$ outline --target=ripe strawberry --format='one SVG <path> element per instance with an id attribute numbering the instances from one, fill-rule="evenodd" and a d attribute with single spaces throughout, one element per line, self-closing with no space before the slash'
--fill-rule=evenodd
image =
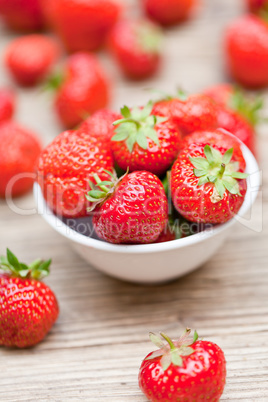
<path id="1" fill-rule="evenodd" d="M 171 188 L 172 200 L 177 211 L 185 218 L 191 221 L 215 224 L 227 222 L 238 212 L 244 200 L 247 186 L 246 179 L 247 175 L 241 172 L 241 167 L 239 162 L 233 156 L 233 148 L 228 149 L 215 145 L 212 147 L 205 143 L 201 144 L 193 143 L 188 147 L 183 149 L 172 168 L 171 175 Z"/>
<path id="2" fill-rule="evenodd" d="M 254 13 L 258 14 L 264 11 L 264 12 L 268 10 L 268 1 L 266 0 L 247 0 L 249 10 Z"/>
<path id="3" fill-rule="evenodd" d="M 165 99 L 156 103 L 153 108 L 152 114 L 167 116 L 171 117 L 178 126 L 185 136 L 197 130 L 208 130 L 217 128 L 217 108 L 212 100 L 206 96 L 201 94 L 189 96 L 187 99 L 182 93 L 181 98 L 174 98 L 168 97 Z"/>
<path id="4" fill-rule="evenodd" d="M 43 9 L 51 25 L 62 40 L 68 50 L 72 52 L 83 51 L 94 51 L 103 45 L 109 32 L 120 16 L 121 12 L 121 4 L 116 0 L 89 0 L 85 1 L 77 0 L 42 0 Z"/>
<path id="5" fill-rule="evenodd" d="M 260 88 L 266 86 L 268 83 L 268 24 L 255 15 L 247 15 L 241 17 L 233 22 L 227 29 L 225 37 L 225 52 L 227 67 L 232 77 L 241 84 L 247 87 L 254 88 Z"/>
<path id="6" fill-rule="evenodd" d="M 96 137 L 101 140 L 101 139 L 105 141 L 110 141 L 114 133 L 114 129 L 113 122 L 121 118 L 121 115 L 115 112 L 108 109 L 100 109 L 94 113 L 83 122 L 78 130 L 83 130 L 91 135 Z"/>
<path id="7" fill-rule="evenodd" d="M 188 147 L 193 143 L 198 144 L 208 144 L 212 146 L 217 145 L 227 149 L 233 148 L 234 151 L 233 156 L 236 162 L 239 162 L 240 171 L 244 172 L 246 168 L 246 165 L 241 148 L 241 142 L 232 134 L 222 129 L 219 129 L 211 131 L 199 131 L 192 134 L 184 138 L 182 145 L 182 149 Z"/>
<path id="8" fill-rule="evenodd" d="M 7 26 L 14 30 L 21 31 L 32 31 L 41 29 L 44 25 L 44 19 L 41 8 L 40 4 L 40 0 L 0 0 L 0 14 L 3 18 Z"/>
<path id="9" fill-rule="evenodd" d="M 204 91 L 203 90 L 203 94 L 214 100 L 217 104 L 223 107 L 224 107 L 228 106 L 234 94 L 235 90 L 234 86 L 228 83 L 220 83 L 222 84 L 217 84 L 213 86 L 208 88 Z"/>
<path id="10" fill-rule="evenodd" d="M 89 179 L 95 183 L 94 175 L 98 174 L 101 180 L 106 180 L 110 176 L 105 172 L 105 168 L 110 171 L 113 169 L 113 162 L 109 144 L 99 140 L 85 131 L 81 130 L 77 131 L 68 131 L 64 132 L 55 138 L 45 149 L 40 156 L 38 166 L 38 182 L 43 192 L 44 197 L 49 207 L 59 216 L 76 218 L 87 215 L 87 209 L 91 204 L 86 200 L 85 196 L 89 190 Z"/>
<path id="11" fill-rule="evenodd" d="M 217 345 L 208 341 L 199 340 L 196 330 L 192 339 L 189 338 L 191 330 L 187 328 L 184 334 L 178 340 L 172 341 L 165 333 L 160 333 L 161 337 L 150 332 L 150 339 L 159 349 L 147 355 L 141 365 L 139 373 L 139 385 L 141 390 L 150 401 L 159 402 L 167 401 L 171 402 L 184 401 L 209 401 L 218 402 L 223 392 L 226 380 L 226 363 L 224 354 L 221 348 Z M 167 341 L 167 345 L 162 341 Z"/>
<path id="12" fill-rule="evenodd" d="M 40 141 L 35 134 L 28 130 L 11 121 L 9 121 L 0 123 L 0 197 L 11 196 L 18 196 L 25 193 L 31 189 L 34 181 L 34 174 L 37 161 L 41 151 Z"/>
<path id="13" fill-rule="evenodd" d="M 57 91 L 55 101 L 55 109 L 63 125 L 68 128 L 72 128 L 79 124 L 88 114 L 92 114 L 99 109 L 106 107 L 109 99 L 109 85 L 104 72 L 97 58 L 93 55 L 81 52 L 70 56 L 67 62 L 63 73 L 63 77 L 57 77 L 59 82 L 55 82 L 55 88 Z"/>
<path id="14" fill-rule="evenodd" d="M 145 11 L 149 17 L 153 19 L 164 26 L 177 24 L 188 18 L 196 2 L 195 0 L 169 0 L 168 2 L 164 0 L 143 0 L 143 4 Z"/>
<path id="15" fill-rule="evenodd" d="M 121 109 L 122 119 L 115 122 L 116 127 L 115 134 L 112 138 L 111 146 L 115 160 L 120 168 L 125 171 L 129 168 L 130 171 L 141 170 L 147 170 L 155 174 L 160 175 L 164 173 L 172 163 L 176 157 L 180 149 L 181 139 L 181 135 L 175 124 L 169 118 L 152 115 L 152 103 L 150 102 L 143 108 L 134 108 L 131 110 L 125 106 Z"/>
<path id="16" fill-rule="evenodd" d="M 157 70 L 159 66 L 161 57 L 161 51 L 162 33 L 158 26 L 151 22 L 146 20 L 139 20 L 135 21 L 125 20 L 117 23 L 111 32 L 109 39 L 110 49 L 123 73 L 128 77 L 132 79 L 143 79 L 152 76 Z"/>
<path id="17" fill-rule="evenodd" d="M 57 319 L 59 312 L 58 304 L 55 295 L 48 286 L 41 282 L 41 279 L 49 274 L 49 267 L 51 260 L 45 261 L 37 260 L 28 266 L 19 262 L 16 256 L 7 248 L 7 257 L 0 256 L 0 269 L 5 272 L 0 275 L 0 345 L 11 347 L 25 348 L 33 346 L 42 341 Z"/>
<path id="18" fill-rule="evenodd" d="M 117 182 L 112 175 L 112 181 L 99 182 L 97 187 L 92 186 L 93 189 L 88 193 L 87 199 L 94 204 L 91 209 L 92 211 L 95 207 L 93 221 L 94 227 L 97 234 L 101 239 L 115 244 L 142 243 L 150 243 L 155 241 L 163 230 L 167 221 L 168 206 L 167 199 L 162 183 L 154 174 L 144 171 L 137 171 L 123 176 Z"/>
<path id="19" fill-rule="evenodd" d="M 19 85 L 26 86 L 34 86 L 45 78 L 50 71 L 57 58 L 59 55 L 59 48 L 54 40 L 43 35 L 32 34 L 32 35 L 22 36 L 12 41 L 7 50 L 6 55 L 6 65 L 15 80 Z"/>
<path id="20" fill-rule="evenodd" d="M 1 88 L 0 91 L 0 122 L 11 119 L 14 113 L 15 105 L 15 96 L 14 92 L 10 89 L 6 88 Z"/>

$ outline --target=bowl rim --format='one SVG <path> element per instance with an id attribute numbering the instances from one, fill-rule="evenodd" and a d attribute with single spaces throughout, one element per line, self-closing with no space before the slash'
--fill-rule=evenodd
<path id="1" fill-rule="evenodd" d="M 42 215 L 46 222 L 59 233 L 71 241 L 84 246 L 103 251 L 127 254 L 129 253 L 134 254 L 140 253 L 144 254 L 167 251 L 194 245 L 202 242 L 221 233 L 234 224 L 237 221 L 235 217 L 225 223 L 214 226 L 212 230 L 206 231 L 206 230 L 188 237 L 161 243 L 156 243 L 132 245 L 122 245 L 112 244 L 83 235 L 72 229 L 67 225 L 52 212 L 47 205 L 43 197 L 40 186 L 36 183 L 34 183 L 34 196 L 37 207 L 38 214 Z M 261 177 L 258 164 L 251 151 L 243 144 L 241 144 L 242 151 L 246 162 L 246 171 L 249 175 L 247 182 L 248 186 L 245 199 L 239 211 L 238 216 L 243 216 L 255 202 L 261 183 Z M 249 181 L 252 174 L 253 176 L 254 185 L 251 187 Z M 250 188 L 254 188 L 254 193 L 252 197 L 250 195 Z"/>

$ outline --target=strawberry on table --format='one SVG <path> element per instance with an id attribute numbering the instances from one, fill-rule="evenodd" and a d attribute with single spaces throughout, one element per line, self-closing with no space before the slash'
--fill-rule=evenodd
<path id="1" fill-rule="evenodd" d="M 13 117 L 15 106 L 15 102 L 16 100 L 14 91 L 8 88 L 0 88 L 0 122 L 11 119 Z"/>
<path id="2" fill-rule="evenodd" d="M 64 132 L 55 138 L 44 150 L 39 158 L 38 169 L 38 181 L 46 201 L 51 210 L 59 216 L 76 218 L 86 216 L 87 214 L 87 209 L 91 204 L 86 200 L 85 196 L 90 188 L 89 181 L 95 182 L 94 175 L 97 173 L 101 180 L 108 180 L 110 176 L 104 170 L 113 171 L 113 161 L 109 143 L 102 141 L 83 130 L 78 131 L 68 131 Z"/>
<path id="3" fill-rule="evenodd" d="M 202 401 L 215 402 L 219 401 L 224 389 L 226 381 L 226 363 L 224 354 L 221 348 L 213 342 L 198 340 L 198 336 L 195 330 L 193 338 L 190 338 L 191 330 L 187 328 L 184 334 L 177 340 L 172 341 L 166 334 L 160 332 L 160 336 L 150 332 L 150 339 L 159 349 L 147 355 L 141 365 L 139 372 L 139 385 L 141 390 L 150 401 L 157 402 L 169 401 L 170 402 L 187 401 L 191 402 L 198 401 Z"/>
<path id="4" fill-rule="evenodd" d="M 167 117 L 152 114 L 152 103 L 150 102 L 143 108 L 136 107 L 131 110 L 126 106 L 121 109 L 122 119 L 118 120 L 114 122 L 115 128 L 115 134 L 112 138 L 111 146 L 114 158 L 120 168 L 125 171 L 129 168 L 130 172 L 137 170 L 147 170 L 157 175 L 164 174 L 176 157 L 180 149 L 181 143 L 181 134 L 176 125 Z"/>
<path id="5" fill-rule="evenodd" d="M 51 85 L 55 87 L 56 93 L 54 106 L 59 119 L 66 128 L 73 128 L 84 120 L 88 115 L 93 113 L 99 109 L 105 108 L 108 103 L 110 90 L 108 81 L 104 72 L 96 56 L 85 52 L 79 52 L 69 57 L 66 63 L 64 70 L 61 75 L 57 76 L 55 81 L 52 76 Z"/>
<path id="6" fill-rule="evenodd" d="M 70 52 L 85 51 L 94 51 L 104 45 L 108 34 L 121 15 L 121 2 L 114 0 L 41 0 L 44 12 L 50 24 L 62 40 L 66 47 Z"/>
<path id="7" fill-rule="evenodd" d="M 42 341 L 49 331 L 57 319 L 59 313 L 59 309 L 56 297 L 49 287 L 40 281 L 49 274 L 49 268 L 51 260 L 46 261 L 36 260 L 31 264 L 27 265 L 18 261 L 17 257 L 7 248 L 7 256 L 0 257 L 0 288 L 0 345 L 11 347 L 25 348 L 33 346 Z"/>
<path id="8" fill-rule="evenodd" d="M 144 9 L 148 16 L 159 23 L 165 26 L 174 25 L 179 23 L 187 19 L 191 15 L 192 10 L 196 3 L 196 0 L 167 0 L 169 1 L 163 0 L 142 0 Z"/>
<path id="9" fill-rule="evenodd" d="M 44 25 L 44 17 L 41 9 L 40 0 L 0 0 L 0 14 L 3 18 L 7 26 L 12 29 L 18 31 L 32 31 L 41 29 Z"/>
<path id="10" fill-rule="evenodd" d="M 244 201 L 247 187 L 246 179 L 247 175 L 241 172 L 240 155 L 238 161 L 233 148 L 227 149 L 217 145 L 211 146 L 205 143 L 193 143 L 182 150 L 171 171 L 171 188 L 172 200 L 177 211 L 185 218 L 194 222 L 215 224 L 227 222 L 237 214 Z"/>
<path id="11" fill-rule="evenodd" d="M 34 181 L 35 168 L 41 151 L 41 145 L 37 135 L 14 122 L 10 121 L 0 123 L 0 197 L 11 196 L 18 196 L 25 193 L 31 189 Z"/>
<path id="12" fill-rule="evenodd" d="M 155 103 L 152 113 L 157 115 L 170 116 L 185 136 L 197 130 L 208 130 L 217 128 L 217 107 L 213 101 L 207 96 L 202 94 L 192 95 L 188 97 L 183 93 L 181 91 L 177 97 L 173 98 L 169 96 L 162 100 Z"/>
<path id="13" fill-rule="evenodd" d="M 158 70 L 160 63 L 162 51 L 162 33 L 159 27 L 150 21 L 144 20 L 122 20 L 117 23 L 109 35 L 109 39 L 110 49 L 114 57 L 122 71 L 126 76 L 132 79 L 144 79 L 150 77 Z"/>
<path id="14" fill-rule="evenodd" d="M 158 239 L 166 224 L 168 216 L 168 204 L 164 189 L 162 184 L 158 177 L 149 172 L 143 171 L 137 171 L 132 173 L 124 175 L 118 181 L 111 174 L 110 181 L 102 181 L 95 175 L 96 186 L 92 185 L 92 190 L 88 193 L 87 198 L 92 204 L 90 211 L 94 210 L 93 223 L 96 232 L 100 239 L 116 244 L 128 244 L 151 243 Z"/>
<path id="15" fill-rule="evenodd" d="M 40 34 L 33 34 L 31 35 L 23 36 L 13 40 L 7 49 L 5 59 L 7 67 L 14 79 L 19 85 L 26 86 L 33 86 L 42 81 L 48 74 L 59 55 L 59 49 L 55 40 Z"/>
<path id="16" fill-rule="evenodd" d="M 268 85 L 268 23 L 256 16 L 252 15 L 245 15 L 231 23 L 231 24 L 226 31 L 225 38 L 225 55 L 227 67 L 230 74 L 234 79 L 242 85 L 252 88 L 260 88 Z"/>

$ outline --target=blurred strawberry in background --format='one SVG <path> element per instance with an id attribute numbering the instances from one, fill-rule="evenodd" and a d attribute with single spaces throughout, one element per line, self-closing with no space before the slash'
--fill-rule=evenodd
<path id="1" fill-rule="evenodd" d="M 117 23 L 110 34 L 109 41 L 111 51 L 123 73 L 128 77 L 134 79 L 142 79 L 152 76 L 157 70 L 160 63 L 162 51 L 162 32 L 159 27 L 150 21 L 142 20 L 137 21 L 125 20 Z"/>
<path id="2" fill-rule="evenodd" d="M 0 0 L 0 14 L 3 18 L 7 26 L 11 29 L 18 31 L 32 31 L 41 29 L 44 25 L 44 21 L 43 14 L 41 9 L 40 0 Z"/>
<path id="3" fill-rule="evenodd" d="M 257 13 L 261 11 L 266 9 L 268 12 L 268 1 L 266 0 L 247 0 L 249 9 L 252 12 Z"/>
<path id="4" fill-rule="evenodd" d="M 119 2 L 115 0 L 42 0 L 42 6 L 48 22 L 51 26 L 61 38 L 69 52 L 82 51 L 80 50 L 92 51 L 96 50 L 103 45 L 109 32 L 118 19 L 121 13 L 121 6 Z"/>
<path id="5" fill-rule="evenodd" d="M 198 2 L 195 0 L 142 0 L 144 9 L 147 15 L 154 20 L 161 24 L 166 26 L 170 25 L 174 25 L 181 22 L 185 20 L 189 17 L 194 5 Z"/>
<path id="6" fill-rule="evenodd" d="M 114 129 L 113 122 L 120 119 L 121 115 L 115 112 L 108 109 L 100 109 L 94 113 L 83 122 L 79 128 L 80 130 L 85 132 L 97 138 L 106 142 L 111 140 L 111 138 L 114 134 Z"/>
<path id="7" fill-rule="evenodd" d="M 242 85 L 251 88 L 260 88 L 268 85 L 268 23 L 256 16 L 252 15 L 245 15 L 232 22 L 226 31 L 225 38 L 225 55 L 228 72 L 234 79 Z"/>
<path id="8" fill-rule="evenodd" d="M 33 34 L 32 35 L 24 36 L 18 38 L 11 42 L 7 49 L 6 56 L 6 65 L 15 80 L 19 85 L 26 86 L 32 86 L 43 80 L 50 71 L 51 68 L 56 61 L 60 53 L 56 41 L 43 35 Z"/>
<path id="9" fill-rule="evenodd" d="M 14 91 L 8 88 L 0 88 L 0 122 L 11 119 L 14 113 L 15 103 L 15 95 Z"/>
<path id="10" fill-rule="evenodd" d="M 0 197 L 11 196 L 18 196 L 25 193 L 31 189 L 34 181 L 34 177 L 35 167 L 41 151 L 41 144 L 36 134 L 23 127 L 16 123 L 11 121 L 0 123 Z M 18 175 L 22 175 L 19 177 L 15 177 Z M 11 182 L 12 178 L 15 182 Z M 9 194 L 5 194 L 7 190 Z"/>
<path id="11" fill-rule="evenodd" d="M 85 119 L 89 115 L 102 108 L 106 107 L 108 103 L 110 90 L 108 81 L 104 72 L 96 56 L 82 51 L 72 55 L 67 59 L 66 64 L 62 72 L 51 79 L 51 85 L 56 90 L 55 103 L 55 109 L 58 116 L 63 125 L 67 128 L 73 128 Z"/>

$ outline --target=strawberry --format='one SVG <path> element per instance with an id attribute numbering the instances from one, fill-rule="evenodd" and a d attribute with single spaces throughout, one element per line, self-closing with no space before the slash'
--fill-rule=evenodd
<path id="1" fill-rule="evenodd" d="M 171 188 L 172 200 L 177 211 L 185 218 L 194 222 L 200 222 L 214 224 L 227 222 L 238 212 L 244 200 L 247 187 L 246 180 L 247 175 L 241 172 L 241 167 L 239 162 L 235 157 L 233 148 L 227 149 L 220 146 L 211 146 L 207 144 L 192 143 L 191 145 L 183 149 L 172 168 L 171 175 Z"/>
<path id="2" fill-rule="evenodd" d="M 167 222 L 168 204 L 164 189 L 162 184 L 158 177 L 149 172 L 143 171 L 138 171 L 122 176 L 118 181 L 112 176 L 112 180 L 102 182 L 96 177 L 99 186 L 92 186 L 92 190 L 88 193 L 87 198 L 93 205 L 90 210 L 94 209 L 93 224 L 96 232 L 100 239 L 116 244 L 143 243 L 151 243 L 155 241 L 163 230 Z"/>
<path id="3" fill-rule="evenodd" d="M 177 24 L 183 21 L 188 18 L 192 10 L 194 5 L 196 4 L 196 0 L 169 0 L 168 2 L 164 0 L 143 0 L 143 6 L 148 16 L 159 23 L 165 26 Z"/>
<path id="4" fill-rule="evenodd" d="M 205 143 L 213 146 L 215 145 L 219 145 L 224 148 L 228 149 L 233 148 L 234 152 L 234 157 L 237 162 L 239 162 L 239 167 L 241 172 L 244 172 L 246 168 L 245 162 L 241 148 L 241 143 L 236 137 L 236 136 L 223 129 L 218 129 L 211 131 L 199 131 L 192 134 L 184 138 L 182 145 L 182 148 L 185 148 L 189 146 L 193 143 L 201 144 Z"/>
<path id="5" fill-rule="evenodd" d="M 267 12 L 268 8 L 268 1 L 266 0 L 247 0 L 249 10 L 254 13 L 258 14 L 262 12 Z"/>
<path id="6" fill-rule="evenodd" d="M 49 267 L 51 260 L 45 261 L 37 260 L 28 266 L 19 262 L 16 256 L 7 248 L 7 257 L 0 256 L 0 269 L 4 272 L 0 274 L 0 345 L 11 347 L 25 348 L 33 346 L 42 341 L 57 319 L 59 313 L 59 309 L 56 297 L 49 287 L 40 281 L 41 279 L 49 274 Z"/>
<path id="7" fill-rule="evenodd" d="M 110 141 L 112 136 L 114 135 L 114 129 L 113 122 L 121 118 L 121 115 L 115 112 L 108 109 L 100 109 L 94 113 L 84 121 L 81 125 L 79 129 L 89 133 L 89 134 L 105 141 Z"/>
<path id="8" fill-rule="evenodd" d="M 42 0 L 43 9 L 51 25 L 62 40 L 68 50 L 72 52 L 83 51 L 94 51 L 101 47 L 105 42 L 109 32 L 121 15 L 121 4 L 116 0 L 88 0 L 84 1 L 78 0 Z"/>
<path id="9" fill-rule="evenodd" d="M 116 134 L 112 138 L 111 146 L 115 160 L 120 168 L 126 171 L 128 167 L 130 171 L 141 170 L 147 170 L 155 174 L 160 175 L 164 173 L 172 163 L 176 157 L 180 149 L 181 139 L 181 135 L 177 127 L 172 121 L 165 117 L 152 115 L 152 103 L 150 102 L 143 108 L 134 108 L 131 110 L 126 106 L 121 109 L 121 113 L 123 118 L 114 122 Z"/>
<path id="10" fill-rule="evenodd" d="M 73 128 L 81 122 L 89 114 L 93 113 L 99 109 L 106 107 L 109 99 L 109 85 L 104 72 L 97 58 L 93 55 L 81 52 L 70 56 L 67 62 L 62 76 L 54 77 L 57 79 L 52 78 L 52 84 L 56 88 L 55 109 L 63 125 L 68 128 Z"/>
<path id="11" fill-rule="evenodd" d="M 126 76 L 132 79 L 144 79 L 153 75 L 157 70 L 159 66 L 161 58 L 161 53 L 162 33 L 159 27 L 150 21 L 144 20 L 125 20 L 117 23 L 110 34 L 109 39 L 110 49 L 114 57 L 122 71 Z"/>
<path id="12" fill-rule="evenodd" d="M 225 35 L 225 54 L 227 67 L 232 77 L 242 85 L 252 88 L 260 88 L 268 85 L 268 24 L 257 16 L 251 15 L 245 15 L 234 21 L 228 28 Z"/>
<path id="13" fill-rule="evenodd" d="M 198 340 L 198 335 L 195 330 L 193 338 L 189 338 L 191 330 L 187 328 L 184 334 L 178 340 L 172 341 L 165 333 L 160 333 L 161 337 L 153 333 L 150 333 L 150 339 L 159 349 L 153 352 L 149 353 L 142 363 L 139 372 L 139 385 L 141 390 L 150 401 L 157 402 L 167 401 L 172 402 L 184 401 L 195 402 L 203 401 L 218 402 L 223 392 L 226 381 L 226 363 L 224 354 L 221 348 L 217 345 L 211 342 L 202 340 Z"/>
<path id="14" fill-rule="evenodd" d="M 18 196 L 23 194 L 30 190 L 32 187 L 35 175 L 34 173 L 36 164 L 41 151 L 41 147 L 40 142 L 37 136 L 29 130 L 22 127 L 16 123 L 11 121 L 9 121 L 0 123 L 0 197 L 11 196 Z"/>
<path id="15" fill-rule="evenodd" d="M 256 136 L 255 127 L 261 119 L 259 113 L 263 106 L 263 99 L 260 97 L 254 98 L 246 97 L 244 93 L 237 89 L 234 89 L 231 85 L 225 84 L 220 84 L 220 85 L 212 87 L 205 91 L 205 94 L 209 96 L 219 105 L 218 112 L 218 126 L 232 133 L 248 146 L 248 147 L 255 155 L 256 151 Z"/>
<path id="16" fill-rule="evenodd" d="M 0 122 L 11 119 L 14 113 L 15 105 L 15 96 L 14 92 L 10 89 L 6 88 L 0 88 Z"/>
<path id="17" fill-rule="evenodd" d="M 3 18 L 5 23 L 10 28 L 17 31 L 32 31 L 41 29 L 44 25 L 44 19 L 43 14 L 41 9 L 40 0 L 0 0 L 0 14 Z"/>
<path id="18" fill-rule="evenodd" d="M 6 65 L 14 79 L 19 85 L 26 86 L 34 86 L 45 78 L 50 71 L 52 67 L 59 55 L 59 50 L 56 42 L 50 38 L 40 34 L 29 35 L 20 37 L 12 41 L 7 50 L 5 59 Z"/>
<path id="19" fill-rule="evenodd" d="M 194 95 L 187 97 L 182 93 L 181 93 L 179 98 L 168 97 L 161 101 L 155 103 L 152 113 L 157 115 L 170 116 L 185 136 L 197 130 L 208 130 L 217 128 L 217 108 L 212 100 L 208 97 L 202 94 Z"/>
<path id="20" fill-rule="evenodd" d="M 104 170 L 113 170 L 113 162 L 109 144 L 103 141 L 99 141 L 96 137 L 92 136 L 86 131 L 80 130 L 78 131 L 68 131 L 64 132 L 55 138 L 45 149 L 40 156 L 38 166 L 38 182 L 43 192 L 44 197 L 49 207 L 59 216 L 76 218 L 86 216 L 87 214 L 87 208 L 91 205 L 86 200 L 85 196 L 89 190 L 89 180 L 95 182 L 94 175 L 98 174 L 102 181 L 110 177 Z"/>

